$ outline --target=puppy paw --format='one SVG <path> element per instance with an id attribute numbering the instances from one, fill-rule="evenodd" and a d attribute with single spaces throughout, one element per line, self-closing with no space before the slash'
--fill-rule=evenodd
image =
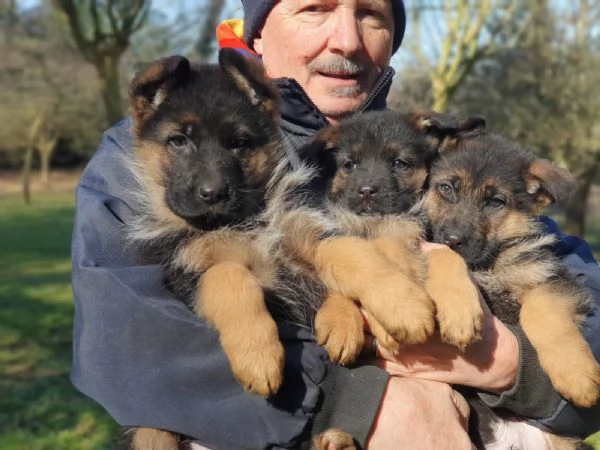
<path id="1" fill-rule="evenodd" d="M 563 370 L 554 370 L 548 374 L 554 387 L 564 398 L 581 407 L 591 407 L 597 404 L 600 398 L 600 364 L 587 358 L 583 361 L 580 360 L 578 366 L 562 367 Z"/>
<path id="2" fill-rule="evenodd" d="M 351 435 L 339 429 L 332 428 L 313 437 L 313 443 L 312 450 L 355 450 L 357 448 Z"/>
<path id="3" fill-rule="evenodd" d="M 279 340 L 273 341 L 252 341 L 252 337 L 248 337 L 246 344 L 239 344 L 234 352 L 227 352 L 233 373 L 243 387 L 247 390 L 258 394 L 265 397 L 275 393 L 281 385 L 283 379 L 284 351 L 283 347 Z"/>
<path id="4" fill-rule="evenodd" d="M 437 319 L 442 340 L 447 343 L 455 346 L 464 351 L 467 346 L 472 343 L 478 341 L 481 337 L 481 330 L 483 323 L 483 312 L 479 303 L 475 304 L 458 303 L 453 307 L 441 308 L 437 304 Z"/>
<path id="5" fill-rule="evenodd" d="M 398 352 L 402 349 L 400 343 L 395 340 L 374 317 L 369 317 L 369 326 L 371 334 L 376 338 L 377 347 L 382 348 L 393 354 Z"/>
<path id="6" fill-rule="evenodd" d="M 315 335 L 317 343 L 323 347 L 328 353 L 331 360 L 342 365 L 352 363 L 359 356 L 364 344 L 364 339 L 363 320 L 358 307 L 349 300 L 350 304 L 345 308 L 339 308 L 329 307 L 333 304 L 329 301 L 321 308 L 317 312 L 315 320 Z"/>
<path id="7" fill-rule="evenodd" d="M 396 276 L 388 278 L 365 294 L 367 301 L 363 303 L 365 308 L 381 325 L 394 340 L 402 344 L 413 344 L 425 342 L 433 333 L 435 328 L 435 308 L 429 296 L 423 288 L 406 277 Z"/>

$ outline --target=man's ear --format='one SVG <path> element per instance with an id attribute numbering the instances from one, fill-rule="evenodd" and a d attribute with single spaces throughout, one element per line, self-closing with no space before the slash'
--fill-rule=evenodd
<path id="1" fill-rule="evenodd" d="M 185 57 L 179 56 L 173 56 L 156 60 L 134 77 L 129 87 L 129 108 L 135 124 L 146 119 L 155 112 L 168 95 L 171 90 L 177 85 L 186 81 L 189 77 L 191 70 L 190 63 Z"/>
<path id="2" fill-rule="evenodd" d="M 526 191 L 534 196 L 535 208 L 535 212 L 538 212 L 548 205 L 554 203 L 561 204 L 565 204 L 573 193 L 577 186 L 577 180 L 566 170 L 557 166 L 551 162 L 545 159 L 536 159 L 531 164 L 528 171 L 526 179 Z"/>
<path id="3" fill-rule="evenodd" d="M 229 48 L 222 48 L 219 53 L 219 65 L 225 73 L 233 82 L 239 90 L 247 96 L 253 106 L 257 106 L 266 112 L 272 114 L 275 112 L 277 104 L 277 92 L 273 84 L 267 79 L 262 64 L 256 60 L 251 60 L 236 50 Z"/>
<path id="4" fill-rule="evenodd" d="M 256 53 L 261 56 L 263 55 L 263 46 L 262 39 L 259 34 L 259 36 L 253 39 L 253 48 Z"/>
<path id="5" fill-rule="evenodd" d="M 437 147 L 439 152 L 444 152 L 450 150 L 455 147 L 459 139 L 477 135 L 483 132 L 486 126 L 486 121 L 484 117 L 480 116 L 472 116 L 464 117 L 431 111 L 420 111 L 409 114 L 409 121 L 419 130 L 424 133 L 431 144 Z"/>

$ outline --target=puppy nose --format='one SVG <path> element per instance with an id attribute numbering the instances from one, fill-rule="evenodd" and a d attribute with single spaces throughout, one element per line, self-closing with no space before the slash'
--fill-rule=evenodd
<path id="1" fill-rule="evenodd" d="M 465 243 L 467 239 L 465 235 L 460 233 L 450 233 L 445 236 L 444 240 L 444 244 L 448 245 L 450 248 L 455 249 L 460 249 Z"/>
<path id="2" fill-rule="evenodd" d="M 376 195 L 379 189 L 379 187 L 375 185 L 367 185 L 360 188 L 358 193 L 360 198 L 367 199 L 365 198 L 370 198 Z"/>
<path id="3" fill-rule="evenodd" d="M 206 183 L 199 186 L 198 190 L 198 194 L 201 199 L 205 202 L 210 204 L 214 204 L 228 199 L 228 192 L 229 190 L 227 185 L 223 185 Z"/>

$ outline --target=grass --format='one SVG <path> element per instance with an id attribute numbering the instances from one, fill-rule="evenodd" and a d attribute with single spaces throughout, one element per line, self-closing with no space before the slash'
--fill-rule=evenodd
<path id="1" fill-rule="evenodd" d="M 18 195 L 0 195 L 0 250 L 0 352 L 0 450 L 112 450 L 117 427 L 111 418 L 98 406 L 76 391 L 71 385 L 68 378 L 71 354 L 71 333 L 73 310 L 71 294 L 69 250 L 73 215 L 73 196 L 69 194 L 37 194 L 32 205 L 24 206 Z M 599 225 L 589 230 L 588 241 L 594 245 L 596 255 L 600 256 L 600 221 L 589 221 Z M 600 450 L 600 432 L 589 440 Z"/>
<path id="2" fill-rule="evenodd" d="M 113 441 L 116 431 L 115 423 L 101 408 L 75 390 L 68 379 L 71 355 L 71 332 L 73 311 L 70 282 L 70 243 L 73 214 L 73 196 L 69 194 L 38 195 L 29 207 L 23 205 L 20 197 L 13 195 L 0 197 L 0 245 L 2 257 L 0 261 L 0 378 L 0 450 L 48 450 L 52 449 L 95 450 L 106 450 L 114 448 Z"/>

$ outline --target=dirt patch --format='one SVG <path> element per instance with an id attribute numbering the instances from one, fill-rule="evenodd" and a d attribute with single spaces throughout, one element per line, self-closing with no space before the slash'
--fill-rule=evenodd
<path id="1" fill-rule="evenodd" d="M 81 174 L 81 170 L 66 171 L 56 170 L 50 172 L 50 185 L 47 187 L 43 185 L 39 172 L 36 172 L 31 175 L 31 181 L 30 188 L 32 193 L 41 192 L 70 192 L 74 191 Z M 12 171 L 0 171 L 0 195 L 18 193 L 22 191 L 22 176 L 20 172 Z"/>

